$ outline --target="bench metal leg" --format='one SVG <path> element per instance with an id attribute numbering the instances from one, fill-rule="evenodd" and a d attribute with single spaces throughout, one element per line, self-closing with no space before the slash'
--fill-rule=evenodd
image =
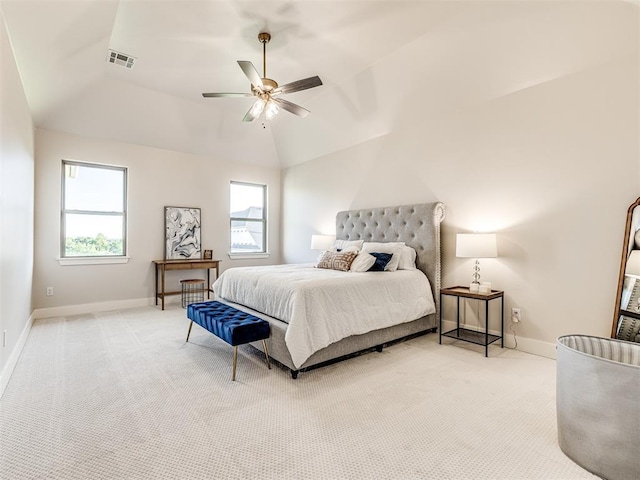
<path id="1" fill-rule="evenodd" d="M 238 346 L 234 346 L 233 355 L 233 364 L 232 381 L 235 381 L 236 377 L 236 372 L 237 358 L 237 354 Z"/>
<path id="2" fill-rule="evenodd" d="M 186 342 L 188 342 L 192 326 L 193 326 L 193 321 L 191 321 L 189 325 L 188 331 L 186 339 Z"/>
<path id="3" fill-rule="evenodd" d="M 268 369 L 271 369 L 269 359 L 268 351 L 266 341 L 263 339 L 262 341 L 267 365 Z"/>

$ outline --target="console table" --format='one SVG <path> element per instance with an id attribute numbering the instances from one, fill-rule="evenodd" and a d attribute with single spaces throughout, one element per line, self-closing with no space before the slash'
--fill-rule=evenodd
<path id="1" fill-rule="evenodd" d="M 219 275 L 219 266 L 220 260 L 186 259 L 182 260 L 156 260 L 152 262 L 155 264 L 155 304 L 158 305 L 158 299 L 161 299 L 162 310 L 165 310 L 165 296 L 180 295 L 182 291 L 175 291 L 165 292 L 165 272 L 169 270 L 184 270 L 201 269 L 206 270 L 207 277 L 206 282 L 207 297 L 209 300 L 211 291 L 212 293 L 210 278 L 210 269 L 216 269 L 216 279 Z M 158 276 L 161 271 L 161 287 L 159 291 L 158 287 Z"/>

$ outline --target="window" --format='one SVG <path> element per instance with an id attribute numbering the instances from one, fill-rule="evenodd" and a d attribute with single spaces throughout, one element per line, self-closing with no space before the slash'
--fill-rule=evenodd
<path id="1" fill-rule="evenodd" d="M 251 253 L 266 253 L 266 185 L 261 185 L 237 182 L 230 182 L 230 253 L 234 254 Z"/>
<path id="2" fill-rule="evenodd" d="M 63 160 L 62 165 L 61 253 L 61 258 L 88 257 L 113 257 L 126 255 L 126 210 L 127 168 L 68 161 Z"/>

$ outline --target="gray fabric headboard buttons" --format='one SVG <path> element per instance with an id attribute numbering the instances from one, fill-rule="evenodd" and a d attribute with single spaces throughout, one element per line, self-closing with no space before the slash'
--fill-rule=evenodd
<path id="1" fill-rule="evenodd" d="M 402 242 L 415 249 L 417 254 L 416 263 L 417 267 L 426 274 L 431 284 L 438 314 L 439 308 L 439 291 L 441 287 L 440 225 L 445 215 L 445 208 L 443 203 L 439 202 L 367 209 L 344 211 L 338 213 L 336 217 L 336 238 L 344 240 L 360 240 L 378 242 Z"/>

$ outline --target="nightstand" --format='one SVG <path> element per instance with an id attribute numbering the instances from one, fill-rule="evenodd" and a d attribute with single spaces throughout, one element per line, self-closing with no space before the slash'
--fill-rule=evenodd
<path id="1" fill-rule="evenodd" d="M 498 290 L 491 290 L 491 293 L 486 294 L 476 293 L 471 293 L 469 287 L 457 286 L 440 290 L 439 334 L 439 342 L 441 345 L 443 336 L 483 346 L 485 347 L 485 357 L 488 357 L 488 346 L 500 339 L 501 348 L 504 348 L 504 291 Z M 484 331 L 478 331 L 460 327 L 460 298 L 469 298 L 485 302 L 485 326 Z M 457 325 L 455 329 L 445 332 L 442 331 L 442 314 L 443 296 L 449 296 L 456 297 L 457 301 L 457 306 L 456 317 Z M 500 322 L 501 326 L 501 336 L 490 334 L 488 330 L 489 322 L 489 302 L 493 300 L 500 300 L 501 306 Z"/>

